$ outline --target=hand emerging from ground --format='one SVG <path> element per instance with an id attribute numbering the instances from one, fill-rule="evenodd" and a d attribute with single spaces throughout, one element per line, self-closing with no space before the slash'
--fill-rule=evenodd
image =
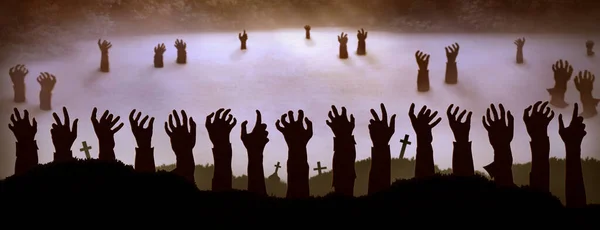
<path id="1" fill-rule="evenodd" d="M 136 140 L 138 148 L 148 149 L 152 147 L 151 143 L 153 132 L 153 125 L 155 118 L 151 116 L 151 118 L 147 115 L 140 121 L 142 113 L 140 112 L 136 113 L 135 109 L 131 111 L 129 116 L 129 120 L 132 132 Z M 144 126 L 148 120 L 150 119 L 146 128 Z"/>
<path id="2" fill-rule="evenodd" d="M 509 145 L 513 138 L 514 134 L 514 118 L 510 111 L 506 112 L 503 105 L 499 103 L 500 115 L 499 115 L 495 105 L 491 104 L 491 111 L 493 115 L 493 120 L 490 112 L 490 108 L 487 108 L 486 115 L 482 117 L 482 122 L 484 126 L 488 133 L 490 144 L 495 147 L 498 146 L 502 146 Z"/>
<path id="3" fill-rule="evenodd" d="M 241 139 L 249 154 L 252 153 L 261 153 L 261 158 L 264 149 L 266 145 L 269 141 L 268 136 L 267 125 L 262 122 L 262 117 L 260 111 L 256 109 L 256 122 L 253 129 L 250 134 L 247 131 L 247 127 L 248 121 L 244 121 L 241 125 Z"/>
<path id="4" fill-rule="evenodd" d="M 14 107 L 14 113 L 10 117 L 12 124 L 9 123 L 8 127 L 13 133 L 18 143 L 19 142 L 31 142 L 35 140 L 35 136 L 37 132 L 37 122 L 35 118 L 32 119 L 31 124 L 30 121 L 29 112 L 26 110 L 24 110 L 24 115 L 22 118 L 18 109 Z"/>
<path id="5" fill-rule="evenodd" d="M 350 119 L 348 119 L 346 108 L 344 107 L 340 108 L 342 109 L 341 114 L 340 114 L 335 106 L 331 106 L 332 110 L 328 114 L 329 120 L 326 121 L 326 123 L 331 129 L 335 137 L 348 137 L 352 136 L 352 133 L 355 127 L 355 120 L 354 116 L 350 113 Z"/>
<path id="6" fill-rule="evenodd" d="M 584 118 L 578 115 L 579 106 L 575 102 L 574 108 L 569 126 L 565 127 L 563 119 L 561 113 L 559 116 L 559 134 L 565 145 L 570 146 L 580 146 L 583 140 L 587 133 L 585 130 L 585 125 L 583 122 Z"/>
<path id="7" fill-rule="evenodd" d="M 231 109 L 220 108 L 214 113 L 209 114 L 206 119 L 205 125 L 209 135 L 209 137 L 213 145 L 226 144 L 230 144 L 230 134 L 233 128 L 237 124 L 237 120 L 230 113 Z"/>
<path id="8" fill-rule="evenodd" d="M 298 110 L 298 119 L 294 121 L 294 116 L 292 111 L 290 111 L 286 114 L 283 114 L 280 119 L 276 121 L 276 128 L 282 133 L 287 144 L 289 148 L 295 148 L 296 146 L 301 148 L 306 146 L 313 135 L 313 131 L 312 122 L 308 118 L 304 116 L 303 110 Z M 306 128 L 304 128 L 303 122 L 306 122 Z M 288 122 L 286 118 L 290 120 Z"/>
<path id="9" fill-rule="evenodd" d="M 383 103 L 380 104 L 382 113 L 381 120 L 375 110 L 371 109 L 370 111 L 373 117 L 374 118 L 370 120 L 370 124 L 368 125 L 369 131 L 370 136 L 374 146 L 388 146 L 391 138 L 395 132 L 395 122 L 396 114 L 393 114 L 390 119 L 389 126 L 388 123 L 388 115 L 385 107 Z"/>
<path id="10" fill-rule="evenodd" d="M 173 110 L 172 114 L 169 115 L 168 122 L 165 122 L 164 127 L 166 132 L 170 138 L 172 147 L 176 155 L 183 151 L 189 151 L 191 154 L 191 150 L 195 147 L 196 141 L 196 124 L 194 120 L 190 116 L 189 121 L 187 115 L 185 111 L 181 109 L 182 118 L 181 120 L 176 110 Z M 172 121 L 175 120 L 175 123 Z"/>
<path id="11" fill-rule="evenodd" d="M 532 106 L 527 107 L 524 112 L 523 119 L 526 126 L 527 131 L 529 135 L 532 139 L 540 137 L 547 137 L 547 132 L 548 126 L 554 117 L 554 111 L 548 106 L 549 102 L 538 101 Z"/>
<path id="12" fill-rule="evenodd" d="M 469 137 L 472 112 L 470 111 L 464 110 L 457 116 L 460 109 L 458 106 L 454 108 L 454 104 L 451 104 L 447 110 L 447 115 L 451 129 L 454 135 L 456 142 L 463 142 L 461 143 L 469 142 Z M 465 115 L 467 116 L 464 122 L 462 121 Z M 455 111 L 452 111 L 453 107 Z"/>
<path id="13" fill-rule="evenodd" d="M 73 144 L 77 137 L 78 119 L 75 119 L 73 123 L 71 128 L 70 118 L 66 107 L 63 107 L 64 121 L 64 125 L 61 121 L 57 113 L 53 113 L 53 117 L 55 121 L 52 125 L 51 131 L 52 141 L 55 148 L 55 152 L 54 161 L 64 161 L 68 160 L 73 159 L 71 148 Z"/>
<path id="14" fill-rule="evenodd" d="M 108 110 L 105 111 L 99 121 L 97 118 L 97 108 L 93 108 L 91 119 L 93 126 L 94 130 L 97 136 L 99 141 L 100 149 L 99 158 L 109 160 L 115 160 L 114 151 L 115 143 L 114 138 L 114 134 L 120 130 L 124 125 L 122 122 L 118 125 L 120 118 L 119 116 L 114 117 Z"/>
<path id="15" fill-rule="evenodd" d="M 433 112 L 425 106 L 422 107 L 418 115 L 414 115 L 415 104 L 413 103 L 410 107 L 409 112 L 409 116 L 413 127 L 417 135 L 418 142 L 427 143 L 431 143 L 433 140 L 432 132 L 432 128 L 441 122 L 442 118 L 441 117 L 433 121 L 439 112 L 435 111 Z"/>

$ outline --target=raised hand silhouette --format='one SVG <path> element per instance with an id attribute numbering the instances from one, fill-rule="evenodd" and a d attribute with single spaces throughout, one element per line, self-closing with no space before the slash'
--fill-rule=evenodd
<path id="1" fill-rule="evenodd" d="M 429 76 L 428 67 L 430 55 L 424 53 L 420 51 L 415 52 L 415 57 L 419 68 L 418 72 L 417 81 L 417 88 L 419 92 L 425 92 L 429 91 L 430 86 L 429 81 Z"/>
<path id="2" fill-rule="evenodd" d="M 260 111 L 256 109 L 256 122 L 252 131 L 248 134 L 247 128 L 248 120 L 241 123 L 241 139 L 248 152 L 248 191 L 262 195 L 266 195 L 266 189 L 263 165 L 263 154 L 265 146 L 269 141 L 268 136 L 267 125 L 262 122 L 262 117 Z"/>
<path id="3" fill-rule="evenodd" d="M 133 134 L 135 138 L 137 144 L 135 160 L 135 164 L 134 166 L 137 171 L 146 172 L 154 172 L 155 170 L 154 150 L 151 143 L 153 132 L 153 125 L 155 118 L 147 115 L 140 121 L 142 113 L 138 112 L 136 116 L 136 111 L 135 109 L 131 111 L 129 117 L 129 121 L 131 128 Z M 149 126 L 144 127 L 147 121 Z"/>
<path id="4" fill-rule="evenodd" d="M 600 100 L 593 97 L 592 93 L 593 89 L 593 85 L 595 80 L 595 76 L 590 72 L 586 70 L 582 74 L 581 70 L 574 80 L 576 88 L 580 93 L 580 97 L 583 108 L 583 111 L 581 115 L 584 118 L 588 118 L 596 116 L 598 114 L 597 109 L 598 104 Z"/>
<path id="5" fill-rule="evenodd" d="M 356 174 L 354 165 L 356 160 L 356 143 L 353 135 L 353 131 L 355 127 L 355 119 L 353 115 L 347 116 L 347 111 L 345 107 L 341 107 L 341 115 L 338 111 L 336 107 L 332 105 L 331 109 L 328 113 L 329 120 L 326 120 L 326 123 L 331 129 L 334 134 L 333 176 L 333 181 L 332 185 L 336 193 L 337 193 L 347 196 L 353 196 Z"/>
<path id="6" fill-rule="evenodd" d="M 505 111 L 504 106 L 499 103 L 500 115 L 494 104 L 491 104 L 490 108 L 487 108 L 486 115 L 482 117 L 482 122 L 485 129 L 487 130 L 490 143 L 494 150 L 494 162 L 484 167 L 484 168 L 488 173 L 499 185 L 506 186 L 513 186 L 512 167 L 513 158 L 510 144 L 512 141 L 514 134 L 514 118 L 510 111 Z"/>
<path id="7" fill-rule="evenodd" d="M 446 67 L 445 82 L 448 84 L 456 84 L 457 82 L 457 78 L 458 74 L 457 69 L 456 59 L 458 55 L 460 47 L 458 43 L 455 43 L 450 46 L 446 47 L 445 48 L 447 59 Z"/>
<path id="8" fill-rule="evenodd" d="M 348 57 L 347 45 L 348 41 L 348 36 L 343 31 L 339 36 L 338 34 L 339 49 L 339 58 L 342 59 L 347 59 Z"/>
<path id="9" fill-rule="evenodd" d="M 37 132 L 37 121 L 33 117 L 30 123 L 29 113 L 26 109 L 22 118 L 18 109 L 14 107 L 14 113 L 10 117 L 12 124 L 8 123 L 8 128 L 12 131 L 16 139 L 16 152 L 15 175 L 19 175 L 28 171 L 39 164 L 37 152 L 38 148 L 35 140 L 35 136 Z"/>
<path id="10" fill-rule="evenodd" d="M 183 64 L 187 63 L 187 53 L 186 49 L 187 45 L 182 39 L 176 39 L 174 46 L 177 50 L 177 56 L 176 63 L 179 64 Z"/>
<path id="11" fill-rule="evenodd" d="M 453 174 L 461 176 L 470 176 L 474 175 L 474 167 L 473 163 L 471 143 L 469 140 L 469 136 L 471 124 L 472 111 L 462 110 L 461 114 L 458 114 L 460 107 L 451 104 L 447 110 L 447 115 L 450 127 L 454 135 L 455 139 L 453 151 L 452 166 Z M 462 121 L 466 114 L 465 122 Z"/>
<path id="12" fill-rule="evenodd" d="M 311 27 L 310 25 L 306 25 L 304 26 L 305 32 L 305 38 L 307 39 L 311 39 L 311 35 L 310 33 Z"/>
<path id="13" fill-rule="evenodd" d="M 309 168 L 307 158 L 307 152 L 306 147 L 313 134 L 313 129 L 312 122 L 309 118 L 304 116 L 304 110 L 298 110 L 298 117 L 295 121 L 292 110 L 282 115 L 280 119 L 276 121 L 276 127 L 283 135 L 288 147 L 288 159 L 287 163 L 288 185 L 286 197 L 291 198 L 305 198 L 309 197 Z M 303 122 L 306 122 L 306 129 L 304 126 Z"/>
<path id="14" fill-rule="evenodd" d="M 368 34 L 365 30 L 361 28 L 362 29 L 358 30 L 357 36 L 358 40 L 357 53 L 357 55 L 366 55 L 366 41 Z"/>
<path id="15" fill-rule="evenodd" d="M 191 183 L 195 183 L 194 177 L 195 165 L 193 154 L 193 149 L 196 143 L 196 124 L 192 117 L 189 118 L 184 110 L 181 110 L 182 118 L 181 120 L 176 110 L 173 110 L 164 126 L 165 131 L 170 138 L 171 146 L 176 156 L 176 168 L 173 172 L 185 178 Z M 173 121 L 175 118 L 175 125 Z"/>
<path id="16" fill-rule="evenodd" d="M 112 45 L 110 41 L 98 39 L 98 46 L 101 52 L 101 56 L 100 71 L 103 72 L 109 72 L 109 59 L 108 52 L 111 47 L 112 49 Z"/>
<path id="17" fill-rule="evenodd" d="M 565 127 L 562 114 L 559 115 L 559 134 L 565 145 L 566 151 L 566 180 L 565 184 L 566 204 L 567 207 L 578 208 L 585 207 L 587 202 L 586 198 L 586 194 L 582 171 L 581 160 L 581 145 L 583 140 L 587 133 L 585 130 L 585 125 L 583 122 L 584 118 L 578 115 L 578 104 L 575 103 L 570 123 L 568 127 Z"/>
<path id="18" fill-rule="evenodd" d="M 95 132 L 99 142 L 99 159 L 109 161 L 115 161 L 116 159 L 114 151 L 115 143 L 114 138 L 114 134 L 120 130 L 124 125 L 122 122 L 118 125 L 120 119 L 120 115 L 115 117 L 107 109 L 103 114 L 99 121 L 97 118 L 97 109 L 95 106 L 92 112 L 91 119 L 93 126 Z"/>
<path id="19" fill-rule="evenodd" d="M 241 45 L 240 49 L 242 50 L 246 50 L 247 48 L 246 43 L 248 39 L 248 34 L 247 36 L 246 30 L 243 30 L 243 33 L 239 33 L 238 37 L 241 43 Z"/>
<path id="20" fill-rule="evenodd" d="M 13 101 L 16 103 L 22 103 L 26 101 L 25 90 L 25 84 L 24 80 L 26 76 L 29 72 L 27 68 L 23 64 L 19 64 L 15 66 L 14 66 L 9 69 L 9 75 L 13 84 L 14 96 Z"/>
<path id="21" fill-rule="evenodd" d="M 164 43 L 160 44 L 159 44 L 155 47 L 154 48 L 154 67 L 159 68 L 163 68 L 164 66 L 164 61 L 163 56 L 166 51 L 166 47 Z"/>
<path id="22" fill-rule="evenodd" d="M 391 155 L 389 146 L 389 142 L 395 131 L 395 122 L 396 114 L 392 115 L 388 125 L 388 117 L 386 109 L 383 103 L 380 104 L 381 110 L 381 120 L 375 110 L 371 109 L 370 111 L 373 117 L 368 126 L 370 137 L 373 143 L 373 146 L 371 150 L 371 155 L 372 161 L 369 176 L 368 193 L 371 194 L 381 191 L 389 187 L 391 182 Z"/>
<path id="23" fill-rule="evenodd" d="M 586 52 L 588 56 L 592 56 L 596 53 L 593 51 L 594 45 L 594 41 L 590 40 L 586 41 L 586 48 L 587 52 Z"/>
<path id="24" fill-rule="evenodd" d="M 523 119 L 528 133 L 531 139 L 530 143 L 532 154 L 532 167 L 530 175 L 530 186 L 535 189 L 546 192 L 549 192 L 549 161 L 550 143 L 547 131 L 549 123 L 554 117 L 554 112 L 548 106 L 549 102 L 538 101 L 534 105 L 527 107 L 524 111 Z"/>
<path id="25" fill-rule="evenodd" d="M 52 141 L 55 148 L 54 159 L 55 162 L 62 162 L 69 161 L 73 160 L 73 156 L 71 148 L 73 144 L 77 137 L 78 119 L 75 119 L 71 126 L 69 114 L 66 107 L 63 107 L 64 123 L 62 123 L 57 113 L 53 113 L 53 117 L 55 122 L 52 126 L 51 131 Z"/>
<path id="26" fill-rule="evenodd" d="M 414 112 L 415 104 L 412 103 L 409 110 L 409 116 L 412 125 L 417 137 L 416 166 L 415 164 L 415 177 L 420 178 L 432 176 L 435 174 L 435 167 L 433 157 L 432 140 L 433 142 L 432 129 L 441 122 L 442 118 L 440 117 L 434 121 L 438 113 L 437 110 L 433 112 L 424 105 L 416 116 Z"/>
<path id="27" fill-rule="evenodd" d="M 519 65 L 520 64 L 524 63 L 523 50 L 524 45 L 525 45 L 526 40 L 523 36 L 523 38 L 518 38 L 518 39 L 514 41 L 514 43 L 517 47 L 516 61 Z"/>
<path id="28" fill-rule="evenodd" d="M 573 68 L 568 61 L 564 61 L 561 59 L 551 66 L 554 73 L 554 78 L 555 84 L 554 88 L 547 89 L 548 93 L 551 95 L 551 99 L 550 104 L 559 108 L 564 108 L 569 105 L 564 99 L 567 88 L 567 82 L 570 80 L 573 73 Z"/>
<path id="29" fill-rule="evenodd" d="M 50 73 L 44 72 L 38 76 L 37 81 L 41 86 L 41 90 L 39 95 L 40 101 L 40 109 L 43 110 L 48 111 L 52 109 L 51 106 L 51 102 L 52 90 L 53 90 L 56 83 L 56 77 Z"/>
<path id="30" fill-rule="evenodd" d="M 232 189 L 232 171 L 231 167 L 232 157 L 232 152 L 230 140 L 230 134 L 237 121 L 230 113 L 231 109 L 220 108 L 216 111 L 216 115 L 214 112 L 207 116 L 205 125 L 210 139 L 213 144 L 213 153 L 215 169 L 212 184 L 212 191 L 218 191 L 228 190 Z"/>

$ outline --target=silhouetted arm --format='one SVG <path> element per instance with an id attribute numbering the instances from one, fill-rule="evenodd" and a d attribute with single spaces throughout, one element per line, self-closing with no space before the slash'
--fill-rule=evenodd
<path id="1" fill-rule="evenodd" d="M 512 171 L 512 164 L 513 162 L 511 149 L 510 144 L 508 145 L 492 146 L 494 150 L 494 162 L 483 168 L 490 174 L 490 176 L 494 179 L 497 184 L 504 186 L 514 186 Z"/>
<path id="2" fill-rule="evenodd" d="M 308 197 L 310 193 L 309 182 L 309 167 L 307 159 L 307 149 L 305 145 L 288 145 L 288 159 L 287 163 L 288 181 L 288 197 L 290 197 L 289 193 L 292 192 L 291 198 Z"/>
<path id="3" fill-rule="evenodd" d="M 212 150 L 214 158 L 214 175 L 212 181 L 212 191 L 220 191 L 232 189 L 232 170 L 231 166 L 232 160 L 232 150 L 231 143 L 227 142 L 228 143 L 223 142 L 219 143 L 214 143 L 214 146 Z"/>
<path id="4" fill-rule="evenodd" d="M 389 145 L 374 145 L 371 149 L 372 159 L 371 163 L 371 167 L 369 175 L 369 180 L 368 193 L 371 194 L 380 191 L 389 187 L 391 182 L 391 154 Z"/>
<path id="5" fill-rule="evenodd" d="M 35 140 L 31 140 L 27 141 L 20 141 L 16 142 L 16 155 L 15 170 L 15 174 L 18 175 L 28 171 L 38 165 L 39 162 L 38 157 L 38 148 L 37 144 Z"/>
<path id="6" fill-rule="evenodd" d="M 256 150 L 248 149 L 248 156 L 258 156 L 256 157 L 249 157 L 248 161 L 248 191 L 263 195 L 267 195 L 265 180 L 263 164 L 263 154 L 264 150 Z"/>
<path id="7" fill-rule="evenodd" d="M 333 170 L 333 178 L 332 185 L 336 191 L 346 195 L 352 196 L 354 189 L 354 183 L 356 176 L 355 168 L 354 164 L 356 157 L 356 143 L 353 135 L 346 136 L 334 137 L 334 150 L 332 170 Z"/>
<path id="8" fill-rule="evenodd" d="M 549 168 L 549 160 L 550 144 L 548 136 L 539 136 L 535 137 L 533 135 L 531 140 L 530 145 L 532 153 L 532 163 L 530 177 L 530 186 L 538 190 L 543 191 L 549 191 L 549 179 L 550 175 Z"/>
<path id="9" fill-rule="evenodd" d="M 135 169 L 142 172 L 155 172 L 155 171 L 154 148 L 150 147 L 151 146 L 148 146 L 144 147 L 139 147 L 134 150 L 136 150 L 135 163 Z"/>
<path id="10" fill-rule="evenodd" d="M 195 182 L 194 176 L 195 168 L 195 161 L 193 157 L 193 150 L 191 149 L 174 149 L 174 150 L 176 157 L 176 167 L 174 171 L 173 172 L 178 175 L 183 177 L 187 180 L 193 183 Z"/>
<path id="11" fill-rule="evenodd" d="M 566 190 L 566 203 L 567 207 L 582 207 L 586 206 L 587 200 L 582 171 L 581 158 L 581 145 L 566 145 L 566 180 L 565 184 Z"/>
<path id="12" fill-rule="evenodd" d="M 453 174 L 463 176 L 469 176 L 474 175 L 475 172 L 473 163 L 472 150 L 472 143 L 469 141 L 454 141 L 453 144 L 453 160 L 452 162 Z"/>

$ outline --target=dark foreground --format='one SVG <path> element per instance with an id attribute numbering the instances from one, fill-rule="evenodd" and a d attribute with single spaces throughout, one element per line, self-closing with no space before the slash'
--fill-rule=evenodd
<path id="1" fill-rule="evenodd" d="M 234 191 L 223 193 L 198 190 L 196 186 L 169 172 L 145 173 L 136 172 L 132 167 L 118 162 L 103 162 L 96 160 L 81 160 L 76 162 L 66 163 L 50 163 L 39 167 L 23 175 L 10 177 L 0 182 L 0 191 L 4 210 L 32 210 L 44 215 L 54 215 L 56 211 L 45 213 L 41 210 L 49 210 L 59 207 L 61 215 L 103 212 L 112 215 L 123 212 L 136 216 L 176 215 L 180 217 L 190 215 L 207 220 L 230 219 L 230 224 L 239 224 L 235 220 L 254 220 L 258 222 L 267 222 L 271 220 L 332 221 L 364 220 L 371 217 L 382 218 L 402 219 L 409 222 L 418 220 L 403 217 L 416 215 L 430 217 L 462 216 L 467 218 L 474 215 L 495 219 L 498 215 L 507 217 L 506 221 L 524 221 L 539 225 L 567 224 L 572 227 L 593 224 L 587 216 L 597 212 L 598 208 L 590 205 L 586 210 L 569 210 L 563 207 L 559 199 L 548 193 L 538 193 L 526 187 L 514 188 L 499 188 L 491 181 L 483 177 L 463 177 L 440 175 L 421 180 L 414 179 L 396 181 L 389 190 L 374 195 L 355 198 L 344 198 L 333 194 L 304 200 L 293 200 L 270 197 L 259 197 L 245 191 Z M 112 211 L 104 211 L 107 207 Z M 443 224 L 433 222 L 429 224 Z"/>

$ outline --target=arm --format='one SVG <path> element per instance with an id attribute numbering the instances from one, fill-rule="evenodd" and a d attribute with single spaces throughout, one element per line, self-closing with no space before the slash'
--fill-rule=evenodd
<path id="1" fill-rule="evenodd" d="M 550 144 L 548 136 L 532 137 L 530 144 L 533 158 L 532 159 L 532 163 L 530 177 L 530 186 L 535 189 L 541 191 L 549 192 L 549 179 L 550 175 L 549 168 L 549 160 Z"/>
<path id="2" fill-rule="evenodd" d="M 298 146 L 300 147 L 289 146 L 288 159 L 287 163 L 288 181 L 287 198 L 304 198 L 309 197 L 310 192 L 309 189 L 309 167 L 306 156 L 307 156 L 307 151 L 306 146 Z"/>
<path id="3" fill-rule="evenodd" d="M 430 141 L 425 141 L 419 140 L 419 138 L 417 135 L 417 143 L 415 173 L 415 178 L 419 178 L 431 176 L 435 174 L 434 162 L 433 155 L 433 149 L 432 145 Z"/>
<path id="4" fill-rule="evenodd" d="M 264 172 L 263 163 L 263 158 L 262 158 L 264 150 L 248 150 L 248 156 L 256 156 L 260 155 L 260 158 L 256 157 L 257 158 L 249 158 L 248 167 L 248 191 L 256 193 L 262 195 L 267 195 L 266 188 Z M 252 152 L 254 151 L 260 151 L 258 152 Z"/>
<path id="5" fill-rule="evenodd" d="M 137 147 L 136 150 L 135 164 L 135 168 L 137 171 L 146 172 L 155 172 L 154 150 L 154 148 L 150 147 Z"/>
<path id="6" fill-rule="evenodd" d="M 29 141 L 16 142 L 16 153 L 15 174 L 18 175 L 24 173 L 35 167 L 39 163 L 38 156 L 38 149 L 37 144 L 35 140 Z"/>
<path id="7" fill-rule="evenodd" d="M 214 159 L 214 175 L 212 181 L 212 191 L 221 191 L 228 190 L 232 189 L 232 171 L 231 167 L 232 159 L 232 150 L 231 145 L 228 141 L 227 143 L 219 143 L 215 144 L 213 150 L 212 148 Z"/>
<path id="8" fill-rule="evenodd" d="M 107 146 L 100 143 L 99 152 L 99 158 L 100 160 L 111 161 L 115 161 L 116 159 L 114 148 L 110 147 L 107 147 Z"/>
<path id="9" fill-rule="evenodd" d="M 333 168 L 333 179 L 332 184 L 336 192 L 340 192 L 342 194 L 353 195 L 354 187 L 354 183 L 356 176 L 355 168 L 354 163 L 356 159 L 356 144 L 353 134 L 352 136 L 340 137 L 334 137 L 334 143 Z"/>
<path id="10" fill-rule="evenodd" d="M 193 152 L 190 148 L 189 150 L 176 150 L 176 167 L 174 171 L 172 171 L 176 174 L 185 178 L 189 181 L 193 183 L 195 183 L 194 175 L 195 169 L 195 162 L 193 156 Z"/>
<path id="11" fill-rule="evenodd" d="M 390 145 L 376 145 L 371 148 L 372 156 L 372 160 L 370 172 L 369 176 L 369 180 L 368 193 L 371 194 L 382 190 L 389 187 L 391 182 L 391 160 Z"/>
<path id="12" fill-rule="evenodd" d="M 566 149 L 566 180 L 565 184 L 566 190 L 566 203 L 567 207 L 584 207 L 587 201 L 586 194 L 582 172 L 581 159 L 581 149 L 580 145 L 571 146 L 567 144 Z"/>
<path id="13" fill-rule="evenodd" d="M 489 165 L 484 167 L 488 173 L 499 185 L 504 186 L 514 186 L 512 171 L 512 152 L 509 144 L 508 146 L 493 146 L 494 152 L 494 162 Z"/>
<path id="14" fill-rule="evenodd" d="M 472 143 L 469 141 L 455 141 L 454 143 L 452 165 L 454 175 L 465 176 L 470 176 L 474 175 L 474 168 L 472 154 Z"/>

